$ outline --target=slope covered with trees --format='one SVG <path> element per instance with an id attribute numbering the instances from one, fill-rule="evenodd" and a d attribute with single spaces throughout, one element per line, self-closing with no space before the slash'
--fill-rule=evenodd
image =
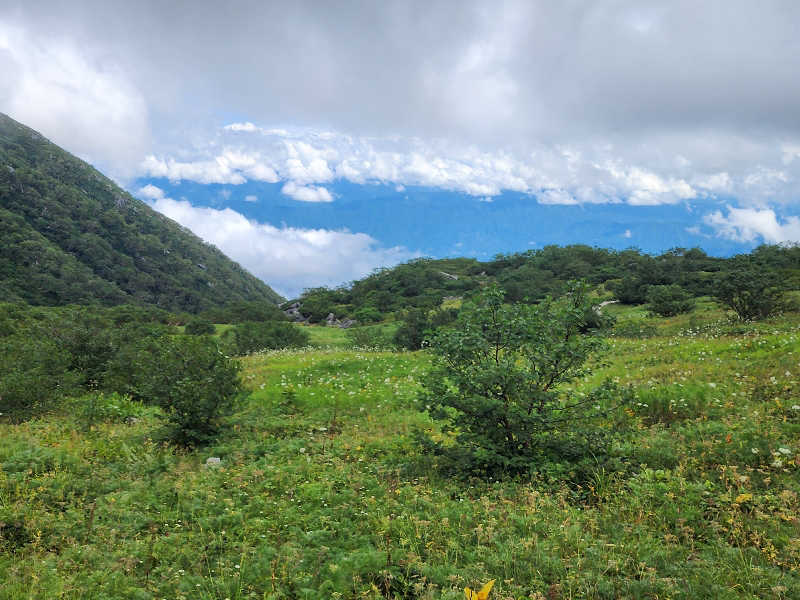
<path id="1" fill-rule="evenodd" d="M 244 301 L 280 302 L 280 296 L 213 246 L 205 243 L 189 231 L 133 197 L 89 165 L 63 150 L 29 128 L 0 113 L 0 298 L 42 305 L 58 305 L 72 303 L 98 303 L 106 305 L 129 303 L 154 305 L 168 310 L 196 312 Z"/>

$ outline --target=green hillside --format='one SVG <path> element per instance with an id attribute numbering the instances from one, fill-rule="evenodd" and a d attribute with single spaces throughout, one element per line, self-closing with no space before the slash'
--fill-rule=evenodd
<path id="1" fill-rule="evenodd" d="M 108 305 L 127 303 L 155 305 L 165 309 L 195 312 L 243 301 L 281 302 L 280 296 L 217 249 L 123 190 L 91 166 L 58 147 L 33 130 L 0 113 L 0 297 L 6 301 L 22 301 L 39 305 L 49 305 L 98 303 Z"/>

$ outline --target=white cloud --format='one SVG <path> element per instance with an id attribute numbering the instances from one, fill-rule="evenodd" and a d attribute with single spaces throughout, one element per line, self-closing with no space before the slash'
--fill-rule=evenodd
<path id="1" fill-rule="evenodd" d="M 281 193 L 299 201 L 316 203 L 317 202 L 332 202 L 333 198 L 329 191 L 324 187 L 312 186 L 301 186 L 292 181 L 288 181 L 283 187 Z"/>
<path id="2" fill-rule="evenodd" d="M 623 237 L 630 239 L 632 236 L 631 230 L 627 228 L 623 234 Z"/>
<path id="3" fill-rule="evenodd" d="M 246 195 L 244 199 L 247 202 L 253 203 L 258 202 L 258 197 L 255 195 L 250 194 L 252 195 Z"/>
<path id="4" fill-rule="evenodd" d="M 800 218 L 793 216 L 786 217 L 780 221 L 774 210 L 770 209 L 748 208 L 736 208 L 727 206 L 728 215 L 724 215 L 718 210 L 706 215 L 702 220 L 716 231 L 717 236 L 740 242 L 755 242 L 760 238 L 766 243 L 800 242 Z"/>
<path id="5" fill-rule="evenodd" d="M 160 188 L 156 186 L 151 184 L 147 184 L 138 190 L 137 194 L 141 197 L 147 200 L 157 200 L 165 197 L 164 191 Z"/>
<path id="6" fill-rule="evenodd" d="M 286 297 L 295 297 L 303 288 L 324 285 L 333 286 L 362 277 L 378 267 L 392 265 L 419 255 L 401 247 L 383 248 L 368 234 L 322 229 L 278 228 L 270 224 L 256 222 L 229 208 L 221 210 L 193 206 L 187 201 L 170 199 L 162 196 L 154 199 L 152 207 L 188 228 L 204 240 L 213 244 Z"/>

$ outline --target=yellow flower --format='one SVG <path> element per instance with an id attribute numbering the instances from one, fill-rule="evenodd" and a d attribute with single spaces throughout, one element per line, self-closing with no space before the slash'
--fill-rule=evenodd
<path id="1" fill-rule="evenodd" d="M 486 583 L 477 593 L 467 586 L 465 589 L 465 595 L 467 600 L 487 600 L 489 594 L 496 580 L 494 579 Z"/>

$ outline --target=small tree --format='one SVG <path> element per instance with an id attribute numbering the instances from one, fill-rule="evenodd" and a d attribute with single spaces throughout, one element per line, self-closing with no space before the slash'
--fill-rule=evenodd
<path id="1" fill-rule="evenodd" d="M 292 323 L 276 321 L 269 322 L 252 322 L 239 324 L 225 332 L 222 337 L 224 347 L 230 354 L 241 356 L 264 350 L 271 350 L 285 348 L 297 348 L 305 346 L 309 343 L 309 335 L 306 330 Z"/>
<path id="2" fill-rule="evenodd" d="M 664 317 L 669 317 L 684 313 L 689 312 L 695 307 L 695 301 L 693 297 L 677 284 L 670 285 L 653 285 L 648 287 L 647 292 L 648 307 L 651 312 Z"/>
<path id="3" fill-rule="evenodd" d="M 591 305 L 586 286 L 576 283 L 564 297 L 556 300 L 548 297 L 538 305 L 503 305 L 503 290 L 495 286 L 485 289 L 474 303 L 463 308 L 455 328 L 440 331 L 431 338 L 431 348 L 434 354 L 434 367 L 424 380 L 419 402 L 432 418 L 442 422 L 444 434 L 453 433 L 453 444 L 423 438 L 423 442 L 437 453 L 446 455 L 470 469 L 485 472 L 519 472 L 529 470 L 542 461 L 554 458 L 558 461 L 578 459 L 593 449 L 591 439 L 598 431 L 589 424 L 598 413 L 594 405 L 608 401 L 599 397 L 614 392 L 608 385 L 584 397 L 565 397 L 558 391 L 561 386 L 586 373 L 585 362 L 605 343 L 598 336 L 581 334 Z"/>
<path id="4" fill-rule="evenodd" d="M 162 407 L 170 426 L 168 437 L 176 443 L 189 446 L 206 443 L 218 430 L 220 417 L 232 408 L 235 397 L 241 390 L 239 363 L 224 356 L 212 339 L 198 336 L 182 336 L 141 340 L 132 367 L 134 393 L 140 400 Z"/>
<path id="5" fill-rule="evenodd" d="M 187 335 L 212 335 L 215 333 L 216 329 L 215 325 L 208 320 L 200 317 L 195 317 L 186 323 L 184 331 Z"/>
<path id="6" fill-rule="evenodd" d="M 767 267 L 740 262 L 739 267 L 725 274 L 717 284 L 717 299 L 723 304 L 734 311 L 739 319 L 744 320 L 763 319 L 785 308 L 785 286 L 778 274 Z"/>

